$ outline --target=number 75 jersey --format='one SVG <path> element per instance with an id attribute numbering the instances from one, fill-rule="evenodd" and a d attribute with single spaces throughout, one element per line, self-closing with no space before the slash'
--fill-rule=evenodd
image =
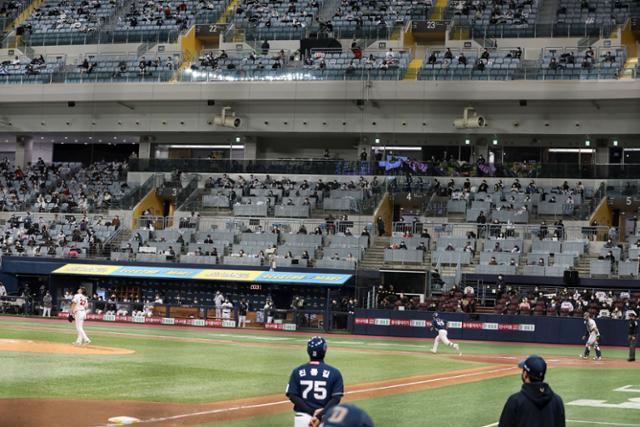
<path id="1" fill-rule="evenodd" d="M 322 362 L 312 361 L 294 369 L 291 374 L 286 392 L 287 396 L 294 395 L 301 397 L 306 403 L 310 407 L 314 410 L 320 408 L 324 408 L 329 401 L 335 397 L 344 395 L 344 386 L 342 376 L 339 370 Z M 300 408 L 294 407 L 294 412 L 305 412 Z"/>

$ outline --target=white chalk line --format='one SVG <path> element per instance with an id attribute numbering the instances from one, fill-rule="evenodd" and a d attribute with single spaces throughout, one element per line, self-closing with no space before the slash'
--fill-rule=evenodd
<path id="1" fill-rule="evenodd" d="M 578 420 L 566 420 L 567 423 L 585 424 L 600 425 L 612 426 L 635 427 L 640 427 L 640 424 L 632 424 L 622 423 L 606 422 L 590 421 Z M 494 427 L 499 425 L 499 421 L 494 423 L 488 424 L 481 427 Z"/>
<path id="2" fill-rule="evenodd" d="M 152 418 L 140 421 L 136 424 L 159 422 L 169 421 L 205 415 L 211 415 L 265 407 L 275 406 L 290 403 L 290 400 L 279 400 L 281 401 L 270 402 L 261 404 L 243 405 L 227 408 L 222 408 L 176 415 L 165 417 Z M 486 371 L 482 371 L 448 376 L 386 386 L 375 387 L 359 390 L 349 391 L 344 394 L 349 395 L 400 388 L 445 381 L 456 379 L 472 377 L 486 374 L 499 373 L 514 370 L 510 367 L 508 368 L 503 368 Z M 102 427 L 114 427 L 118 424 L 107 424 Z"/>

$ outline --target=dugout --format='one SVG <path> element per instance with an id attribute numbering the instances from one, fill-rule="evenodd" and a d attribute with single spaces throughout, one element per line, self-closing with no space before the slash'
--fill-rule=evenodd
<path id="1" fill-rule="evenodd" d="M 200 265 L 142 264 L 130 265 L 76 261 L 70 263 L 63 260 L 29 260 L 21 257 L 3 265 L 3 273 L 18 276 L 29 270 L 41 280 L 46 277 L 49 289 L 54 297 L 54 308 L 63 311 L 65 307 L 64 294 L 67 290 L 72 292 L 80 286 L 86 287 L 89 295 L 99 297 L 92 301 L 93 306 L 104 312 L 122 309 L 130 313 L 141 310 L 147 301 L 154 301 L 158 294 L 164 302 L 153 306 L 154 316 L 170 318 L 212 319 L 216 316 L 214 300 L 216 291 L 222 292 L 233 302 L 236 318 L 238 302 L 244 297 L 249 304 L 249 321 L 262 323 L 263 307 L 268 297 L 275 303 L 273 315 L 277 322 L 295 323 L 299 327 L 330 328 L 331 308 L 332 299 L 353 295 L 355 281 L 352 275 L 329 270 L 310 270 L 306 271 L 284 270 L 273 271 L 225 268 L 204 268 Z M 303 299 L 304 304 L 293 309 L 292 303 L 296 297 Z M 116 297 L 111 307 L 109 300 L 112 295 Z"/>

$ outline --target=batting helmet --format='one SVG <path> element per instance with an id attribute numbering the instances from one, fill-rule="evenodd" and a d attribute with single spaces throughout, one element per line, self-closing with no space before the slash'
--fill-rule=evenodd
<path id="1" fill-rule="evenodd" d="M 323 421 L 320 425 L 320 427 L 374 427 L 373 422 L 367 413 L 361 409 L 351 404 L 342 404 L 332 407 L 323 417 Z"/>
<path id="2" fill-rule="evenodd" d="M 314 336 L 308 341 L 307 346 L 307 352 L 309 356 L 312 360 L 320 360 L 324 359 L 327 349 L 327 343 L 325 339 L 318 336 Z"/>
<path id="3" fill-rule="evenodd" d="M 439 316 L 437 312 L 434 312 L 432 316 L 434 318 L 438 318 L 438 316 Z"/>
<path id="4" fill-rule="evenodd" d="M 588 311 L 583 314 L 583 318 L 586 319 L 590 318 L 590 314 Z"/>

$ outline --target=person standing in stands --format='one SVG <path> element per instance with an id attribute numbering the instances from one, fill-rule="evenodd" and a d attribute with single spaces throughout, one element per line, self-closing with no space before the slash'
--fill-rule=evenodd
<path id="1" fill-rule="evenodd" d="M 499 422 L 498 427 L 562 427 L 566 425 L 564 405 L 561 397 L 554 393 L 548 384 L 544 382 L 547 366 L 543 358 L 532 354 L 525 360 L 519 363 L 517 367 L 522 368 L 521 378 L 523 383 L 521 391 L 510 396 L 503 409 Z"/>
<path id="2" fill-rule="evenodd" d="M 385 224 L 383 219 L 380 215 L 377 220 L 378 237 L 379 236 L 383 236 L 385 232 Z"/>
<path id="3" fill-rule="evenodd" d="M 628 361 L 631 362 L 635 361 L 635 356 L 637 340 L 639 328 L 639 324 L 637 319 L 637 315 L 633 310 L 629 314 L 628 334 L 629 350 L 629 354 Z"/>

